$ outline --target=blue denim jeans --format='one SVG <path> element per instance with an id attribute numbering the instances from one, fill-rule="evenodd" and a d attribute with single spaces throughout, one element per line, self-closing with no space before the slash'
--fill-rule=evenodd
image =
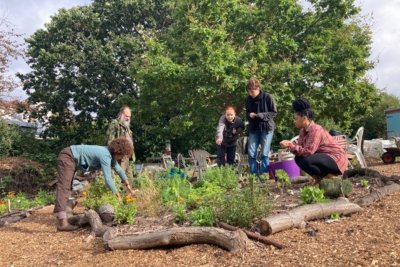
<path id="1" fill-rule="evenodd" d="M 258 176 L 264 173 L 268 173 L 269 169 L 269 154 L 273 135 L 273 131 L 268 132 L 264 131 L 253 131 L 249 133 L 248 144 L 248 153 L 249 161 L 250 173 L 254 174 Z M 257 150 L 260 144 L 261 146 L 261 159 L 260 170 L 258 170 L 257 155 Z"/>

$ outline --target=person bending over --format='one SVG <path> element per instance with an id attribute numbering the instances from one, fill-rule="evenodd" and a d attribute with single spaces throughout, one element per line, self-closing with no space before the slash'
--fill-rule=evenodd
<path id="1" fill-rule="evenodd" d="M 122 181 L 126 186 L 129 194 L 132 194 L 132 189 L 127 180 L 127 176 L 121 168 L 117 161 L 122 159 L 124 156 L 132 154 L 133 147 L 131 142 L 124 137 L 121 137 L 113 140 L 108 146 L 86 145 L 74 145 L 64 148 L 59 154 L 57 161 L 57 172 L 58 176 L 57 180 L 56 199 L 54 211 L 57 215 L 57 230 L 62 231 L 71 231 L 77 229 L 77 227 L 69 224 L 67 220 L 66 209 L 68 199 L 71 193 L 73 178 L 76 170 L 79 169 L 88 170 L 89 168 L 94 170 L 101 169 L 103 173 L 106 185 L 116 196 L 120 202 L 122 202 L 122 198 L 115 185 L 112 176 L 112 168 L 114 168 L 116 172 L 120 177 Z"/>

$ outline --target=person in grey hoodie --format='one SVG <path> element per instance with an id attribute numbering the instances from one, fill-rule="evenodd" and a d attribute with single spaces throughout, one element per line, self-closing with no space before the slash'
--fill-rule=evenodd
<path id="1" fill-rule="evenodd" d="M 236 116 L 235 109 L 231 106 L 227 106 L 225 109 L 225 114 L 220 117 L 219 122 L 217 128 L 216 138 L 217 150 L 217 160 L 218 166 L 225 166 L 226 163 L 230 165 L 235 165 L 235 159 L 236 147 L 237 141 L 244 129 L 244 124 L 240 117 Z"/>

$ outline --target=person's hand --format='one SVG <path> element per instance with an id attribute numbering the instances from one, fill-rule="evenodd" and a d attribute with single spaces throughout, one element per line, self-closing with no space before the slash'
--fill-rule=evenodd
<path id="1" fill-rule="evenodd" d="M 116 194 L 119 204 L 120 203 L 124 202 L 123 201 L 123 200 L 119 192 L 114 193 Z"/>
<path id="2" fill-rule="evenodd" d="M 254 118 L 258 115 L 256 113 L 252 112 L 249 114 L 250 118 Z"/>
<path id="3" fill-rule="evenodd" d="M 280 143 L 281 148 L 288 148 L 290 146 L 291 142 L 292 141 L 286 140 L 282 140 Z"/>
<path id="4" fill-rule="evenodd" d="M 222 141 L 222 138 L 217 138 L 216 140 L 216 144 L 219 145 L 221 145 Z"/>
<path id="5" fill-rule="evenodd" d="M 126 195 L 131 196 L 134 194 L 134 190 L 133 190 L 128 182 L 129 181 L 125 181 L 125 183 L 128 194 Z"/>
<path id="6" fill-rule="evenodd" d="M 234 127 L 232 130 L 233 135 L 234 134 L 236 133 L 236 129 Z"/>

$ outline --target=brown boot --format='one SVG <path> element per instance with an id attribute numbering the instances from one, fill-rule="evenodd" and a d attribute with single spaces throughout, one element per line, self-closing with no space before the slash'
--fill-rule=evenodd
<path id="1" fill-rule="evenodd" d="M 60 231 L 73 231 L 78 229 L 78 226 L 76 226 L 69 224 L 67 219 L 58 219 L 57 230 Z"/>

